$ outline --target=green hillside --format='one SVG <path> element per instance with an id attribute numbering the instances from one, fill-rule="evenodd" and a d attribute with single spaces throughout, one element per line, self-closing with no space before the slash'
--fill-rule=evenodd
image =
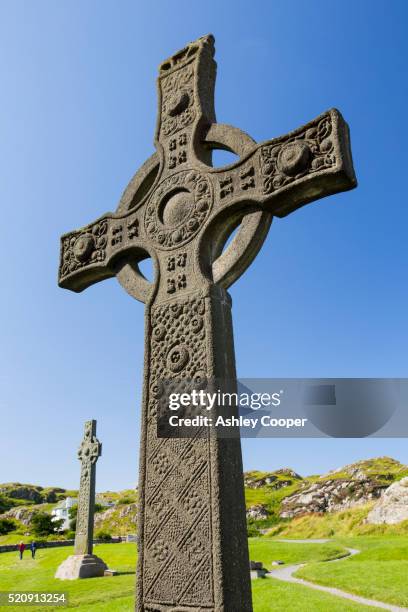
<path id="1" fill-rule="evenodd" d="M 381 457 L 359 461 L 322 475 L 301 476 L 288 467 L 274 472 L 264 472 L 254 471 L 245 473 L 245 493 L 247 509 L 258 506 L 260 511 L 265 509 L 267 516 L 260 518 L 248 518 L 251 535 L 257 535 L 257 531 L 265 532 L 268 528 L 272 528 L 271 534 L 281 533 L 290 537 L 329 537 L 335 534 L 347 535 L 357 533 L 408 533 L 406 526 L 398 527 L 370 525 L 364 525 L 365 518 L 372 507 L 376 498 L 390 485 L 408 475 L 408 467 L 391 457 Z M 318 497 L 320 489 L 325 494 L 329 487 L 338 506 L 350 504 L 350 508 L 340 508 L 333 512 L 322 510 L 318 512 L 306 506 L 304 512 L 299 512 L 300 516 L 282 517 L 282 512 L 291 508 L 292 500 L 296 500 L 296 496 L 307 495 L 312 489 L 314 498 Z"/>
<path id="2" fill-rule="evenodd" d="M 244 474 L 248 529 L 248 534 L 254 536 L 279 534 L 285 537 L 302 538 L 376 534 L 408 534 L 408 520 L 396 525 L 371 525 L 364 523 L 367 515 L 384 490 L 393 483 L 408 475 L 408 467 L 389 457 L 380 457 L 357 462 L 322 475 L 301 476 L 288 467 L 271 472 L 251 471 Z M 76 498 L 79 492 L 58 487 L 43 487 L 36 485 L 16 483 L 0 484 L 0 519 L 5 518 L 14 522 L 15 529 L 6 534 L 0 535 L 0 543 L 17 542 L 22 535 L 29 535 L 32 515 L 37 512 L 51 513 L 57 504 L 68 496 Z M 106 491 L 97 494 L 98 510 L 95 516 L 95 532 L 102 531 L 115 535 L 124 535 L 136 532 L 137 503 L 137 492 L 134 488 L 121 491 Z"/>

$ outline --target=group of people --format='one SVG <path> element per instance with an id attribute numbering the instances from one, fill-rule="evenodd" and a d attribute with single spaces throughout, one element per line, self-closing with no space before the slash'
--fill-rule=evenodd
<path id="1" fill-rule="evenodd" d="M 37 545 L 35 541 L 34 541 L 30 543 L 28 547 L 31 552 L 32 557 L 34 560 L 36 552 L 37 548 Z M 18 548 L 20 556 L 20 560 L 24 559 L 23 558 L 24 551 L 26 550 L 26 546 L 23 541 L 21 541 Z"/>

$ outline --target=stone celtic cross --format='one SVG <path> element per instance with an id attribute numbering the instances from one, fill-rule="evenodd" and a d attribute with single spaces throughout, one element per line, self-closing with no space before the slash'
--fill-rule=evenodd
<path id="1" fill-rule="evenodd" d="M 85 421 L 84 436 L 78 451 L 78 457 L 81 462 L 81 470 L 76 529 L 75 544 L 74 555 L 92 555 L 93 547 L 93 539 L 95 496 L 95 487 L 96 463 L 101 454 L 102 445 L 96 437 L 96 420 Z"/>
<path id="2" fill-rule="evenodd" d="M 99 577 L 104 575 L 107 567 L 103 560 L 93 554 L 93 536 L 95 501 L 95 487 L 96 463 L 101 453 L 102 446 L 96 437 L 96 420 L 85 421 L 84 436 L 78 451 L 78 457 L 81 462 L 81 470 L 75 540 L 74 555 L 71 555 L 61 563 L 56 572 L 55 577 L 62 580 L 73 580 L 81 578 Z"/>
<path id="3" fill-rule="evenodd" d="M 128 293 L 146 304 L 146 335 L 139 488 L 139 545 L 137 611 L 142 612 L 248 612 L 252 610 L 240 441 L 208 438 L 183 439 L 157 437 L 156 418 L 162 379 L 187 379 L 199 382 L 210 379 L 236 379 L 229 287 L 252 262 L 266 237 L 273 216 L 283 217 L 309 202 L 356 186 L 351 157 L 348 128 L 338 110 L 330 110 L 304 126 L 284 136 L 258 144 L 238 128 L 216 123 L 214 108 L 215 65 L 213 36 L 206 36 L 187 46 L 160 65 L 158 81 L 158 116 L 155 139 L 156 152 L 142 165 L 127 187 L 114 214 L 107 213 L 92 224 L 62 236 L 59 285 L 78 292 L 103 279 L 115 276 Z M 211 166 L 212 149 L 230 150 L 240 157 L 236 163 L 216 169 Z M 150 284 L 139 269 L 139 262 L 151 256 L 155 270 L 155 280 Z M 238 232 L 225 250 L 224 245 L 235 228 Z"/>

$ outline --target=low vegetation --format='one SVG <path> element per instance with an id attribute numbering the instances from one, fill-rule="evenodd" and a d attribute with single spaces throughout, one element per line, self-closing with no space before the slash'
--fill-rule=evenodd
<path id="1" fill-rule="evenodd" d="M 15 521 L 6 518 L 2 518 L 1 520 L 0 518 L 0 535 L 5 535 L 17 529 L 17 525 Z"/>
<path id="2" fill-rule="evenodd" d="M 53 521 L 51 515 L 43 512 L 41 514 L 40 512 L 35 514 L 32 518 L 30 526 L 30 531 L 32 535 L 39 537 L 44 537 L 54 535 L 56 530 L 60 529 L 63 523 L 63 519 Z"/>
<path id="3" fill-rule="evenodd" d="M 321 544 L 311 543 L 289 543 L 270 540 L 263 538 L 249 538 L 250 558 L 255 561 L 262 561 L 265 567 L 269 570 L 273 570 L 275 566 L 271 565 L 273 561 L 281 561 L 286 564 L 315 562 L 332 560 L 341 558 L 348 554 L 346 549 L 341 544 L 325 543 Z"/>
<path id="4" fill-rule="evenodd" d="M 380 525 L 369 524 L 365 522 L 367 516 L 374 504 L 373 502 L 337 513 L 313 514 L 308 514 L 290 521 L 281 522 L 273 527 L 266 533 L 266 537 L 273 537 L 277 536 L 287 538 L 299 539 L 320 538 L 329 538 L 341 536 L 378 535 L 408 535 L 408 521 L 404 521 L 400 523 L 393 525 L 380 524 Z"/>

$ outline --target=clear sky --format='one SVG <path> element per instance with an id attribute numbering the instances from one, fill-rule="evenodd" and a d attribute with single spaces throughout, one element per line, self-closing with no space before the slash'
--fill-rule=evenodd
<path id="1" fill-rule="evenodd" d="M 136 484 L 143 352 L 143 305 L 131 299 L 113 278 L 78 295 L 56 287 L 60 235 L 115 209 L 122 191 L 137 168 L 151 153 L 156 114 L 155 80 L 159 63 L 191 40 L 210 32 L 215 35 L 218 70 L 216 100 L 218 121 L 236 125 L 260 141 L 286 133 L 336 105 L 349 123 L 359 189 L 319 201 L 274 224 L 262 251 L 245 275 L 232 288 L 237 368 L 240 377 L 407 377 L 407 152 L 406 83 L 408 3 L 402 1 L 258 1 L 224 0 L 153 2 L 86 0 L 1 0 L 0 5 L 0 57 L 2 92 L 0 102 L 1 308 L 1 415 L 0 482 L 16 481 L 73 487 L 78 485 L 79 466 L 75 457 L 85 419 L 96 418 L 105 453 L 98 465 L 98 489 L 119 489 Z M 245 469 L 273 469 L 287 465 L 304 474 L 321 472 L 361 458 L 387 454 L 408 463 L 407 440 L 267 440 L 243 441 Z"/>

